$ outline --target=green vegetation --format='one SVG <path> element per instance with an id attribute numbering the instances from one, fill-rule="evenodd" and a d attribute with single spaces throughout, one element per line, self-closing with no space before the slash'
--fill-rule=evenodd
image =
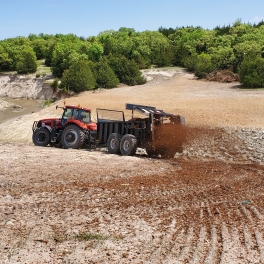
<path id="1" fill-rule="evenodd" d="M 52 74 L 51 69 L 52 68 L 45 65 L 45 60 L 37 60 L 37 70 L 36 74 L 40 75 L 39 76 L 39 77 L 47 75 Z"/>
<path id="2" fill-rule="evenodd" d="M 61 87 L 65 87 L 66 89 L 71 90 L 78 93 L 83 91 L 90 90 L 94 88 L 95 88 L 96 82 L 96 81 L 92 73 L 90 64 L 88 60 L 78 60 L 80 61 L 75 61 L 70 67 L 63 72 L 63 75 L 61 81 Z"/>
<path id="3" fill-rule="evenodd" d="M 36 73 L 36 78 L 52 73 L 57 81 L 56 89 L 60 80 L 60 88 L 77 92 L 98 88 L 115 88 L 120 82 L 129 85 L 136 85 L 143 84 L 147 81 L 142 77 L 140 69 L 154 67 L 166 67 L 177 66 L 184 67 L 193 72 L 200 79 L 215 70 L 227 70 L 240 75 L 241 82 L 245 87 L 256 88 L 263 87 L 264 25 L 263 21 L 254 25 L 237 20 L 233 25 L 223 26 L 218 26 L 212 30 L 204 29 L 200 27 L 160 28 L 156 31 L 137 32 L 131 28 L 121 28 L 117 31 L 110 30 L 102 32 L 96 36 L 91 36 L 86 39 L 70 34 L 65 35 L 61 34 L 52 35 L 42 34 L 37 35 L 31 34 L 27 37 L 19 37 L 0 41 L 0 72 Z"/>
<path id="4" fill-rule="evenodd" d="M 259 56 L 254 57 L 256 58 L 246 57 L 241 64 L 239 69 L 240 79 L 243 84 L 247 87 L 252 88 L 263 88 L 264 86 L 264 59 Z"/>
<path id="5" fill-rule="evenodd" d="M 75 238 L 79 241 L 83 241 L 96 240 L 105 240 L 107 237 L 104 236 L 99 234 L 87 233 L 81 233 L 76 235 L 75 234 Z"/>
<path id="6" fill-rule="evenodd" d="M 53 103 L 55 102 L 56 98 L 51 98 L 45 101 L 43 106 L 49 106 Z"/>
<path id="7" fill-rule="evenodd" d="M 93 73 L 96 79 L 96 88 L 102 87 L 103 88 L 112 88 L 116 87 L 119 83 L 119 81 L 115 74 L 115 73 L 106 60 L 102 60 L 93 64 Z"/>

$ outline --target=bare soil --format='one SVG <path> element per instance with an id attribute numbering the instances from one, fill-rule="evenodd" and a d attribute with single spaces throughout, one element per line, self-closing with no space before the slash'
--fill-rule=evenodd
<path id="1" fill-rule="evenodd" d="M 169 160 L 163 159 L 152 159 L 140 152 L 134 157 L 127 157 L 108 154 L 104 149 L 92 150 L 67 150 L 48 147 L 44 148 L 34 146 L 31 142 L 31 127 L 33 121 L 42 118 L 61 115 L 55 104 L 38 112 L 0 126 L 1 143 L 0 171 L 0 263 L 251 263 L 264 263 L 264 199 L 264 165 L 248 160 L 232 161 L 214 158 L 193 157 L 183 154 Z M 201 81 L 196 80 L 192 74 L 187 73 L 180 69 L 169 69 L 165 71 L 155 70 L 148 72 L 148 83 L 142 86 L 130 87 L 125 86 L 114 89 L 83 93 L 76 97 L 67 99 L 67 104 L 79 104 L 90 107 L 95 115 L 96 107 L 123 110 L 125 103 L 134 103 L 152 105 L 169 112 L 185 116 L 191 136 L 207 141 L 208 135 L 207 130 L 221 132 L 223 127 L 238 129 L 264 129 L 264 92 L 260 90 L 242 90 L 238 88 L 239 83 L 224 83 Z M 237 148 L 243 147 L 244 140 L 235 143 Z M 196 148 L 186 141 L 186 148 Z M 217 139 L 213 151 L 218 151 Z"/>

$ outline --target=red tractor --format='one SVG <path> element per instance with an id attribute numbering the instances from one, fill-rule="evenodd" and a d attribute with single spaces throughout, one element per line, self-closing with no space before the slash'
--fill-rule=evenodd
<path id="1" fill-rule="evenodd" d="M 130 156 L 135 155 L 137 147 L 145 149 L 149 156 L 155 156 L 174 157 L 176 152 L 182 152 L 184 143 L 186 138 L 185 118 L 179 115 L 170 114 L 151 106 L 146 106 L 134 104 L 126 104 L 126 110 L 132 110 L 132 118 L 126 121 L 124 111 L 104 109 L 97 109 L 97 123 L 91 122 L 91 110 L 84 107 L 67 105 L 63 107 L 56 107 L 64 110 L 61 118 L 52 118 L 39 120 L 33 123 L 33 132 L 32 139 L 35 145 L 40 146 L 51 146 L 76 149 L 84 147 L 96 148 L 97 146 L 107 147 L 109 153 L 114 154 L 118 154 Z M 142 117 L 134 117 L 135 112 L 139 113 Z"/>
<path id="2" fill-rule="evenodd" d="M 60 107 L 56 106 L 56 109 L 61 108 L 64 110 L 61 118 L 55 118 L 43 119 L 38 121 L 34 121 L 33 126 L 33 132 L 32 139 L 34 144 L 38 146 L 47 146 L 48 144 L 52 146 L 67 148 L 72 148 L 77 149 L 82 147 L 88 138 L 91 145 L 95 144 L 97 127 L 96 123 L 91 122 L 91 110 L 87 108 L 80 107 L 80 106 L 67 105 L 64 107 Z"/>

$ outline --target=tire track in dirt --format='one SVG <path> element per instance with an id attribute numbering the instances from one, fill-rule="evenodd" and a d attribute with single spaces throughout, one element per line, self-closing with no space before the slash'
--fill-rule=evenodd
<path id="1" fill-rule="evenodd" d="M 129 159 L 117 156 L 112 157 L 99 152 L 69 151 L 46 148 L 41 148 L 39 155 L 35 155 L 35 148 L 21 145 L 11 150 L 4 144 L 1 148 L 7 156 L 1 156 L 0 193 L 0 231 L 2 235 L 0 242 L 0 260 L 8 259 L 10 263 L 22 262 L 28 263 L 30 259 L 37 262 L 40 256 L 45 256 L 45 263 L 62 261 L 72 263 L 82 255 L 83 263 L 91 261 L 102 263 L 221 263 L 260 263 L 264 261 L 264 203 L 263 166 L 255 164 L 239 164 L 214 161 L 203 161 L 179 159 L 169 160 L 158 160 L 135 157 Z M 88 232 L 102 235 L 107 238 L 102 241 L 77 241 L 75 235 Z M 74 162 L 68 169 L 65 165 L 65 158 L 73 158 Z M 41 169 L 39 165 L 45 159 L 47 169 Z M 93 168 L 86 166 L 88 160 Z M 35 164 L 30 165 L 34 158 Z M 23 160 L 24 156 L 31 157 Z"/>

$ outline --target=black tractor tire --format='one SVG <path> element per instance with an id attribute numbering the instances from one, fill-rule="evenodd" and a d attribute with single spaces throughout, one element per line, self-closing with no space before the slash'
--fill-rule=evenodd
<path id="1" fill-rule="evenodd" d="M 35 129 L 32 136 L 32 140 L 35 145 L 38 146 L 46 146 L 50 143 L 51 137 L 50 133 L 47 128 L 42 127 Z"/>
<path id="2" fill-rule="evenodd" d="M 120 151 L 122 155 L 127 156 L 131 156 L 135 155 L 137 147 L 137 140 L 135 136 L 130 134 L 127 134 L 123 136 L 120 143 Z"/>
<path id="3" fill-rule="evenodd" d="M 109 135 L 107 142 L 107 148 L 109 153 L 112 154 L 120 154 L 121 150 L 120 152 L 120 147 L 121 135 L 117 133 L 113 133 Z"/>
<path id="4" fill-rule="evenodd" d="M 78 149 L 82 147 L 84 143 L 85 139 L 85 134 L 83 130 L 79 127 L 75 125 L 67 125 L 62 132 L 61 140 L 62 144 L 62 147 L 66 149 L 72 148 L 73 149 Z"/>

